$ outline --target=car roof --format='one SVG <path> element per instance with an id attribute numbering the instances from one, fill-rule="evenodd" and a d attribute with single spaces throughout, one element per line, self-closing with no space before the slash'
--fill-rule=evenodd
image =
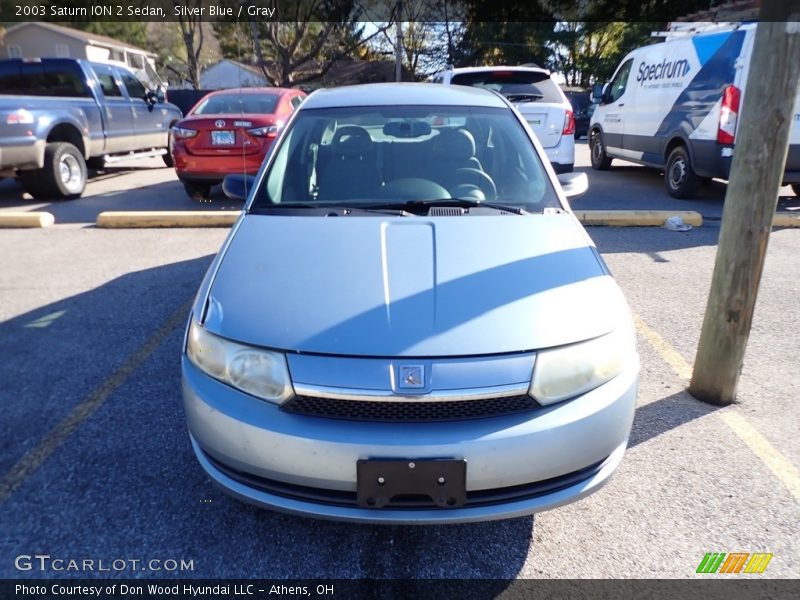
<path id="1" fill-rule="evenodd" d="M 269 87 L 248 87 L 244 88 L 229 88 L 216 90 L 206 95 L 211 96 L 227 94 L 256 94 L 279 95 L 293 90 L 287 88 Z M 301 92 L 301 90 L 297 90 L 296 91 Z"/>
<path id="2" fill-rule="evenodd" d="M 450 86 L 428 83 L 376 83 L 323 89 L 313 92 L 301 105 L 301 110 L 341 107 L 373 106 L 422 105 L 488 107 L 507 108 L 506 102 L 498 95 L 487 90 L 463 86 Z"/>

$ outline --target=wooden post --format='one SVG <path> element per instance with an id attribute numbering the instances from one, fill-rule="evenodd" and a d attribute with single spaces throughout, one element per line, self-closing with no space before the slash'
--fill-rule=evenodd
<path id="1" fill-rule="evenodd" d="M 800 72 L 800 0 L 763 0 L 758 23 L 735 146 L 731 174 L 726 196 L 714 271 L 689 391 L 695 398 L 717 405 L 728 405 L 734 400 L 750 330 L 769 237 L 788 150 L 788 141 Z"/>

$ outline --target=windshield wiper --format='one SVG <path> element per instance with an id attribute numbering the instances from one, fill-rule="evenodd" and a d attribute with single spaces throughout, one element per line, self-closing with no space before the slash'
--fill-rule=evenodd
<path id="1" fill-rule="evenodd" d="M 519 206 L 515 206 L 485 201 L 480 201 L 468 198 L 442 198 L 440 199 L 416 200 L 411 200 L 399 203 L 391 203 L 370 205 L 364 208 L 375 209 L 385 208 L 383 209 L 406 210 L 415 214 L 432 207 L 451 207 L 474 208 L 486 208 L 520 215 L 533 214 Z"/>
<path id="2" fill-rule="evenodd" d="M 251 212 L 268 212 L 275 210 L 310 209 L 340 213 L 345 216 L 353 212 L 367 212 L 389 214 L 393 214 L 404 216 L 402 208 L 397 208 L 392 206 L 376 205 L 353 206 L 327 202 L 288 202 L 284 203 L 264 204 L 252 207 Z"/>

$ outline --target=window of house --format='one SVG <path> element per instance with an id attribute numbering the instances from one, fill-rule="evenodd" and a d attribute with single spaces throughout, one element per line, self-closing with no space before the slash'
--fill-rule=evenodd
<path id="1" fill-rule="evenodd" d="M 18 45 L 10 45 L 7 47 L 8 57 L 11 58 L 21 58 L 22 56 L 21 47 Z"/>
<path id="2" fill-rule="evenodd" d="M 56 56 L 59 58 L 70 58 L 70 50 L 68 45 L 60 44 L 56 44 Z"/>

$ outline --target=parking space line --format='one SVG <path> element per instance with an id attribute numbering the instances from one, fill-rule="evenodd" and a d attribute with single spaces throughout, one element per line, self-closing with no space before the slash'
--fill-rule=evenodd
<path id="1" fill-rule="evenodd" d="M 680 377 L 688 382 L 691 378 L 692 374 L 692 369 L 679 352 L 672 347 L 662 336 L 648 326 L 637 314 L 633 315 L 635 325 L 640 334 L 647 340 L 678 375 Z"/>
<path id="2" fill-rule="evenodd" d="M 720 417 L 732 431 L 736 434 L 782 483 L 797 501 L 800 501 L 800 471 L 778 450 L 734 407 L 718 410 Z M 634 323 L 639 332 L 671 367 L 676 374 L 688 384 L 691 379 L 692 368 L 677 350 L 646 324 L 639 316 L 634 314 Z"/>
<path id="3" fill-rule="evenodd" d="M 87 396 L 43 438 L 40 442 L 20 459 L 0 481 L 0 503 L 8 499 L 27 477 L 36 471 L 54 452 L 63 443 L 76 431 L 78 427 L 104 403 L 159 346 L 174 329 L 186 320 L 192 303 L 191 299 L 174 311 L 163 325 L 147 339 L 145 343 L 105 380 Z"/>
<path id="4" fill-rule="evenodd" d="M 740 413 L 731 411 L 723 411 L 719 414 L 726 423 L 770 469 L 784 484 L 796 499 L 800 502 L 800 474 L 793 464 L 776 449 Z"/>

